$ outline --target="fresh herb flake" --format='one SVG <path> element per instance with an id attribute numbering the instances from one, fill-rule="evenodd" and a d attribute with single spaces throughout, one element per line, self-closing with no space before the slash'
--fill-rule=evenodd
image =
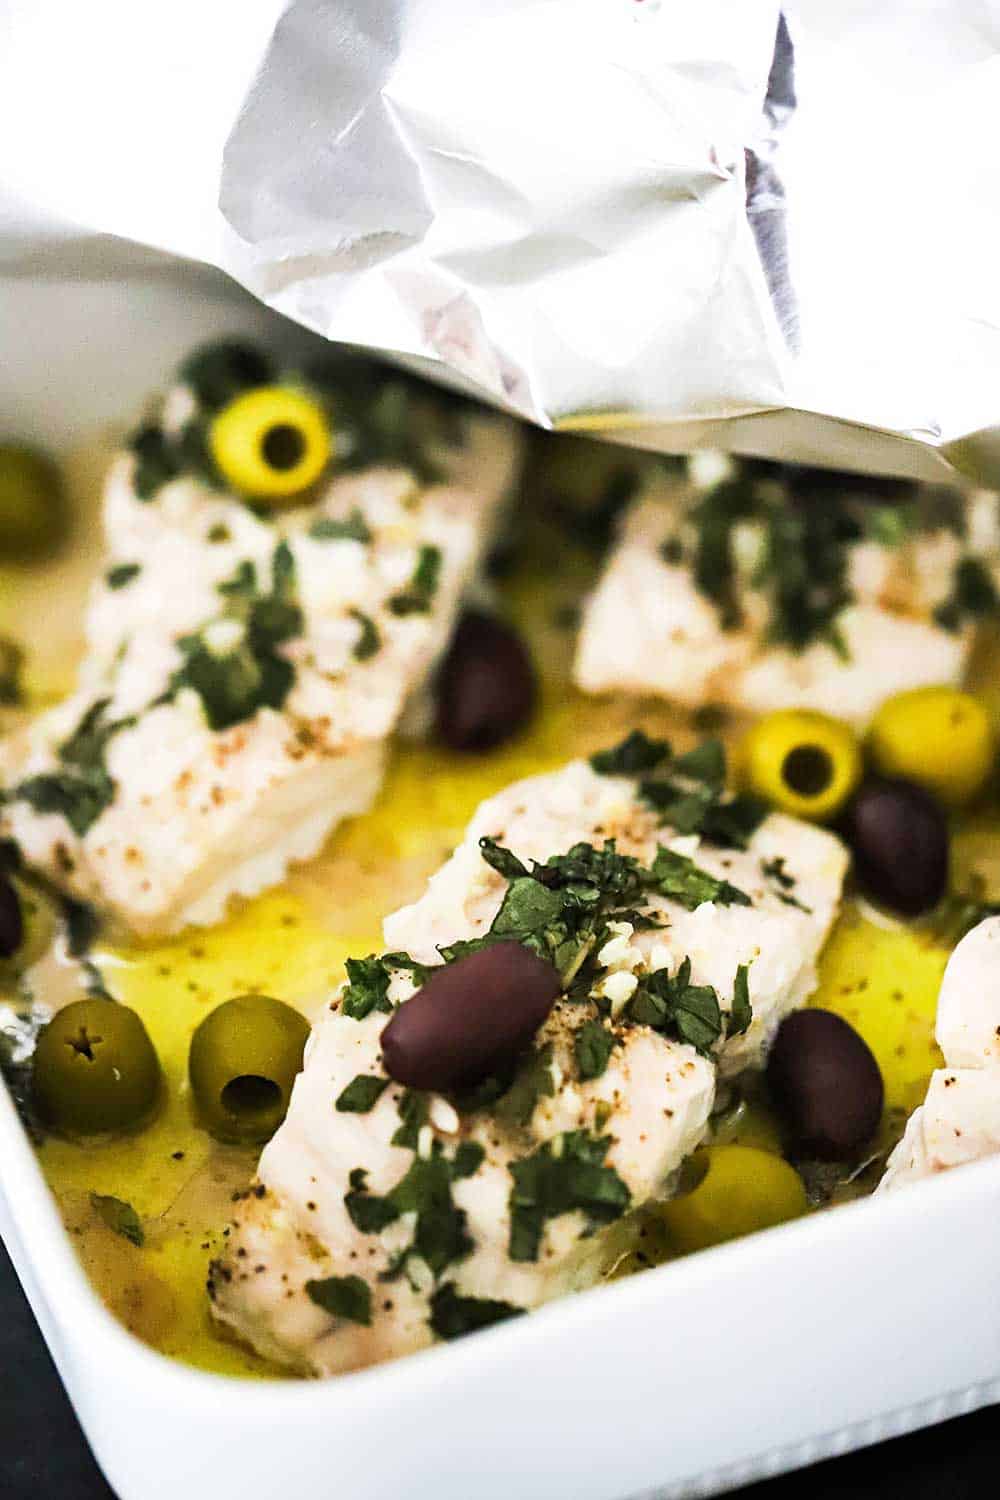
<path id="1" fill-rule="evenodd" d="M 579 1210 L 587 1217 L 587 1233 L 622 1216 L 630 1206 L 631 1193 L 614 1168 L 604 1164 L 612 1137 L 595 1137 L 582 1130 L 563 1133 L 540 1146 L 534 1153 L 509 1164 L 513 1183 L 509 1200 L 510 1218 L 509 1256 L 515 1263 L 537 1261 L 546 1221 Z"/>
<path id="2" fill-rule="evenodd" d="M 501 1300 L 464 1296 L 457 1292 L 453 1283 L 447 1283 L 435 1291 L 430 1300 L 430 1326 L 437 1337 L 446 1340 L 453 1340 L 523 1314 L 525 1309 Z"/>
<path id="3" fill-rule="evenodd" d="M 125 1239 L 138 1248 L 142 1248 L 145 1242 L 145 1233 L 140 1219 L 134 1207 L 128 1202 L 111 1195 L 102 1195 L 91 1191 L 89 1198 L 91 1206 L 106 1226 L 116 1234 Z"/>
<path id="4" fill-rule="evenodd" d="M 318 518 L 309 528 L 308 534 L 312 539 L 322 541 L 351 540 L 366 544 L 372 541 L 373 535 L 360 508 L 355 508 L 347 518 L 343 519 L 326 516 Z"/>
<path id="5" fill-rule="evenodd" d="M 416 569 L 407 588 L 389 599 L 389 609 L 398 616 L 429 612 L 438 587 L 443 554 L 437 546 L 425 545 L 420 548 Z"/>
<path id="6" fill-rule="evenodd" d="M 308 1280 L 305 1284 L 305 1290 L 311 1301 L 331 1316 L 365 1326 L 370 1326 L 372 1321 L 371 1288 L 362 1278 L 355 1274 L 342 1277 L 331 1277 L 319 1280 Z"/>
<path id="7" fill-rule="evenodd" d="M 336 1112 L 355 1113 L 367 1113 L 372 1109 L 388 1086 L 390 1080 L 370 1075 L 359 1074 L 346 1085 L 335 1101 Z"/>
<path id="8" fill-rule="evenodd" d="M 597 1020 L 587 1019 L 574 1036 L 574 1053 L 580 1079 L 585 1081 L 601 1076 L 605 1071 L 615 1044 L 615 1040 L 611 1032 Z"/>
<path id="9" fill-rule="evenodd" d="M 140 575 L 142 569 L 139 563 L 123 563 L 110 568 L 105 574 L 105 581 L 109 589 L 116 591 L 125 587 Z"/>

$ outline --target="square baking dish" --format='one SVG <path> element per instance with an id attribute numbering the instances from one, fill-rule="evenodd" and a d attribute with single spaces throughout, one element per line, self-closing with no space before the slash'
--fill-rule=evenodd
<path id="1" fill-rule="evenodd" d="M 1000 1302 L 995 1293 L 1000 1234 L 1000 1160 L 984 1162 L 891 1196 L 851 1204 L 567 1300 L 467 1340 L 326 1383 L 240 1381 L 198 1372 L 151 1351 L 115 1321 L 87 1282 L 9 1096 L 0 1088 L 0 1230 L 94 1452 L 122 1500 L 173 1500 L 239 1492 L 256 1500 L 333 1493 L 360 1500 L 433 1492 L 442 1500 L 618 1499 L 704 1495 L 873 1442 L 1000 1400 Z M 293 344 L 300 336 L 221 278 L 156 264 L 123 282 L 0 281 L 6 358 L 0 396 L 25 434 L 63 443 L 123 412 L 192 341 L 235 328 Z"/>

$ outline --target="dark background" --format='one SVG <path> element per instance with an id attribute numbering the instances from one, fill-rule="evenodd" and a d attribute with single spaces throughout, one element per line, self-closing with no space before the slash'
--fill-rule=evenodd
<path id="1" fill-rule="evenodd" d="M 88 1450 L 5 1252 L 0 1250 L 0 1500 L 115 1500 Z M 997 1494 L 1000 1469 L 1000 1411 L 994 1408 L 891 1443 L 735 1492 L 747 1500 L 790 1500 L 794 1497 L 896 1500 L 985 1500 Z M 572 1500 L 564 1495 L 552 1500 Z"/>

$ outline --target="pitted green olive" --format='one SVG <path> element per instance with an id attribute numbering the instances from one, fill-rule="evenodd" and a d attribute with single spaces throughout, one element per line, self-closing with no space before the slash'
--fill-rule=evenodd
<path id="1" fill-rule="evenodd" d="M 73 1002 L 57 1013 L 39 1037 L 33 1062 L 33 1097 L 40 1119 L 51 1128 L 73 1136 L 125 1131 L 141 1123 L 154 1109 L 160 1097 L 162 1078 L 157 1054 L 139 1014 L 128 1007 L 109 1000 L 89 999 Z"/>
<path id="2" fill-rule="evenodd" d="M 236 1143 L 263 1143 L 275 1132 L 286 1114 L 295 1077 L 301 1069 L 309 1025 L 302 1015 L 285 1003 L 264 995 L 245 995 L 217 1006 L 199 1025 L 192 1038 L 189 1056 L 189 1076 L 199 1115 L 207 1130 L 219 1140 Z"/>

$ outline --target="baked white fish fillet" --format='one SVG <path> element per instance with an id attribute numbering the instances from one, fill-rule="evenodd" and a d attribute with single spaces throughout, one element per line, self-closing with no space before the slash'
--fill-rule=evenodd
<path id="1" fill-rule="evenodd" d="M 936 1037 L 947 1065 L 933 1073 L 924 1102 L 911 1116 L 902 1139 L 890 1157 L 879 1191 L 890 1190 L 1000 1151 L 1000 917 L 990 917 L 979 924 L 960 941 L 946 967 L 938 999 Z"/>
<path id="2" fill-rule="evenodd" d="M 3 831 L 17 841 L 28 864 L 140 935 L 217 921 L 232 895 L 251 895 L 281 880 L 290 862 L 313 856 L 337 823 L 370 807 L 381 780 L 386 739 L 421 693 L 448 639 L 463 595 L 475 576 L 518 468 L 519 438 L 507 419 L 469 413 L 464 419 L 464 444 L 445 455 L 446 482 L 424 486 L 407 467 L 375 467 L 330 478 L 309 503 L 262 520 L 242 501 L 184 474 L 144 501 L 135 493 L 135 457 L 124 453 L 112 465 L 106 487 L 107 574 L 95 587 L 86 622 L 87 650 L 76 695 L 37 721 L 6 753 Z M 225 722 L 229 681 L 241 692 L 248 673 L 262 675 L 261 697 L 234 722 Z M 266 688 L 275 673 L 292 675 L 284 696 Z"/>
<path id="3" fill-rule="evenodd" d="M 678 1167 L 705 1135 L 718 1077 L 758 1061 L 781 1016 L 802 1003 L 814 985 L 814 962 L 838 907 L 847 854 L 835 836 L 776 814 L 761 824 L 745 850 L 713 849 L 690 838 L 681 842 L 704 869 L 742 889 L 752 905 L 704 903 L 690 911 L 654 892 L 644 910 L 666 925 L 646 930 L 632 922 L 613 923 L 598 956 L 587 997 L 558 1001 L 510 1093 L 488 1107 L 462 1112 L 443 1096 L 422 1096 L 425 1117 L 412 1145 L 392 1144 L 407 1104 L 401 1087 L 389 1084 L 368 1113 L 338 1113 L 334 1102 L 358 1074 L 381 1077 L 380 1035 L 387 1018 L 376 1011 L 355 1021 L 333 1000 L 314 1030 L 285 1122 L 261 1155 L 258 1183 L 241 1204 L 224 1259 L 213 1266 L 210 1288 L 215 1316 L 269 1358 L 307 1373 L 326 1376 L 413 1351 L 433 1341 L 456 1308 L 469 1327 L 482 1301 L 526 1309 L 599 1280 L 615 1257 L 633 1209 L 669 1194 Z M 417 901 L 386 919 L 386 947 L 428 964 L 439 962 L 438 946 L 480 936 L 491 926 L 509 884 L 482 856 L 480 838 L 495 839 L 527 863 L 614 838 L 618 852 L 650 863 L 660 845 L 678 842 L 639 798 L 632 778 L 598 775 L 583 761 L 516 784 L 480 805 L 460 846 Z M 358 1189 L 383 1197 L 441 1152 L 447 1162 L 472 1143 L 481 1148 L 482 1162 L 450 1185 L 468 1240 L 463 1253 L 432 1269 L 412 1248 L 421 1235 L 410 1212 L 378 1232 L 362 1232 L 350 1211 Z M 576 1207 L 545 1218 L 536 1259 L 514 1254 L 513 1167 L 541 1151 L 562 1160 L 582 1149 L 595 1151 L 602 1180 L 621 1195 L 612 1223 L 594 1224 Z M 686 958 L 695 984 L 714 986 L 724 1014 L 731 1009 L 738 967 L 748 965 L 753 1021 L 745 1036 L 721 1037 L 708 1056 L 629 1017 L 628 1002 L 654 970 L 675 973 Z M 371 1322 L 367 1326 L 325 1310 L 305 1291 L 306 1283 L 358 1276 L 369 1290 Z M 573 1048 L 578 1029 L 600 1013 L 616 1042 L 603 1073 L 584 1079 Z M 547 1043 L 553 1048 L 545 1067 L 547 1088 L 512 1106 Z M 799 905 L 788 905 L 762 867 L 781 857 Z M 401 1001 L 414 991 L 412 977 L 396 969 L 389 998 Z M 408 1248 L 401 1274 L 391 1272 Z"/>
<path id="4" fill-rule="evenodd" d="M 754 580 L 765 543 L 760 522 L 740 523 L 732 534 L 740 623 L 724 629 L 719 604 L 698 588 L 693 565 L 696 528 L 691 512 L 708 491 L 689 479 L 662 472 L 652 477 L 627 511 L 601 577 L 584 610 L 575 665 L 576 682 L 587 693 L 623 692 L 664 697 L 692 709 L 711 703 L 757 714 L 795 707 L 818 709 L 864 727 L 887 695 L 924 685 L 962 681 L 975 631 L 964 618 L 951 631 L 934 622 L 933 612 L 954 594 L 956 565 L 967 555 L 979 557 L 994 571 L 1000 554 L 996 495 L 979 491 L 963 501 L 967 537 L 943 525 L 920 530 L 895 546 L 867 539 L 848 546 L 847 582 L 852 601 L 835 617 L 842 650 L 820 639 L 797 652 L 767 639 L 773 609 L 766 593 Z"/>

